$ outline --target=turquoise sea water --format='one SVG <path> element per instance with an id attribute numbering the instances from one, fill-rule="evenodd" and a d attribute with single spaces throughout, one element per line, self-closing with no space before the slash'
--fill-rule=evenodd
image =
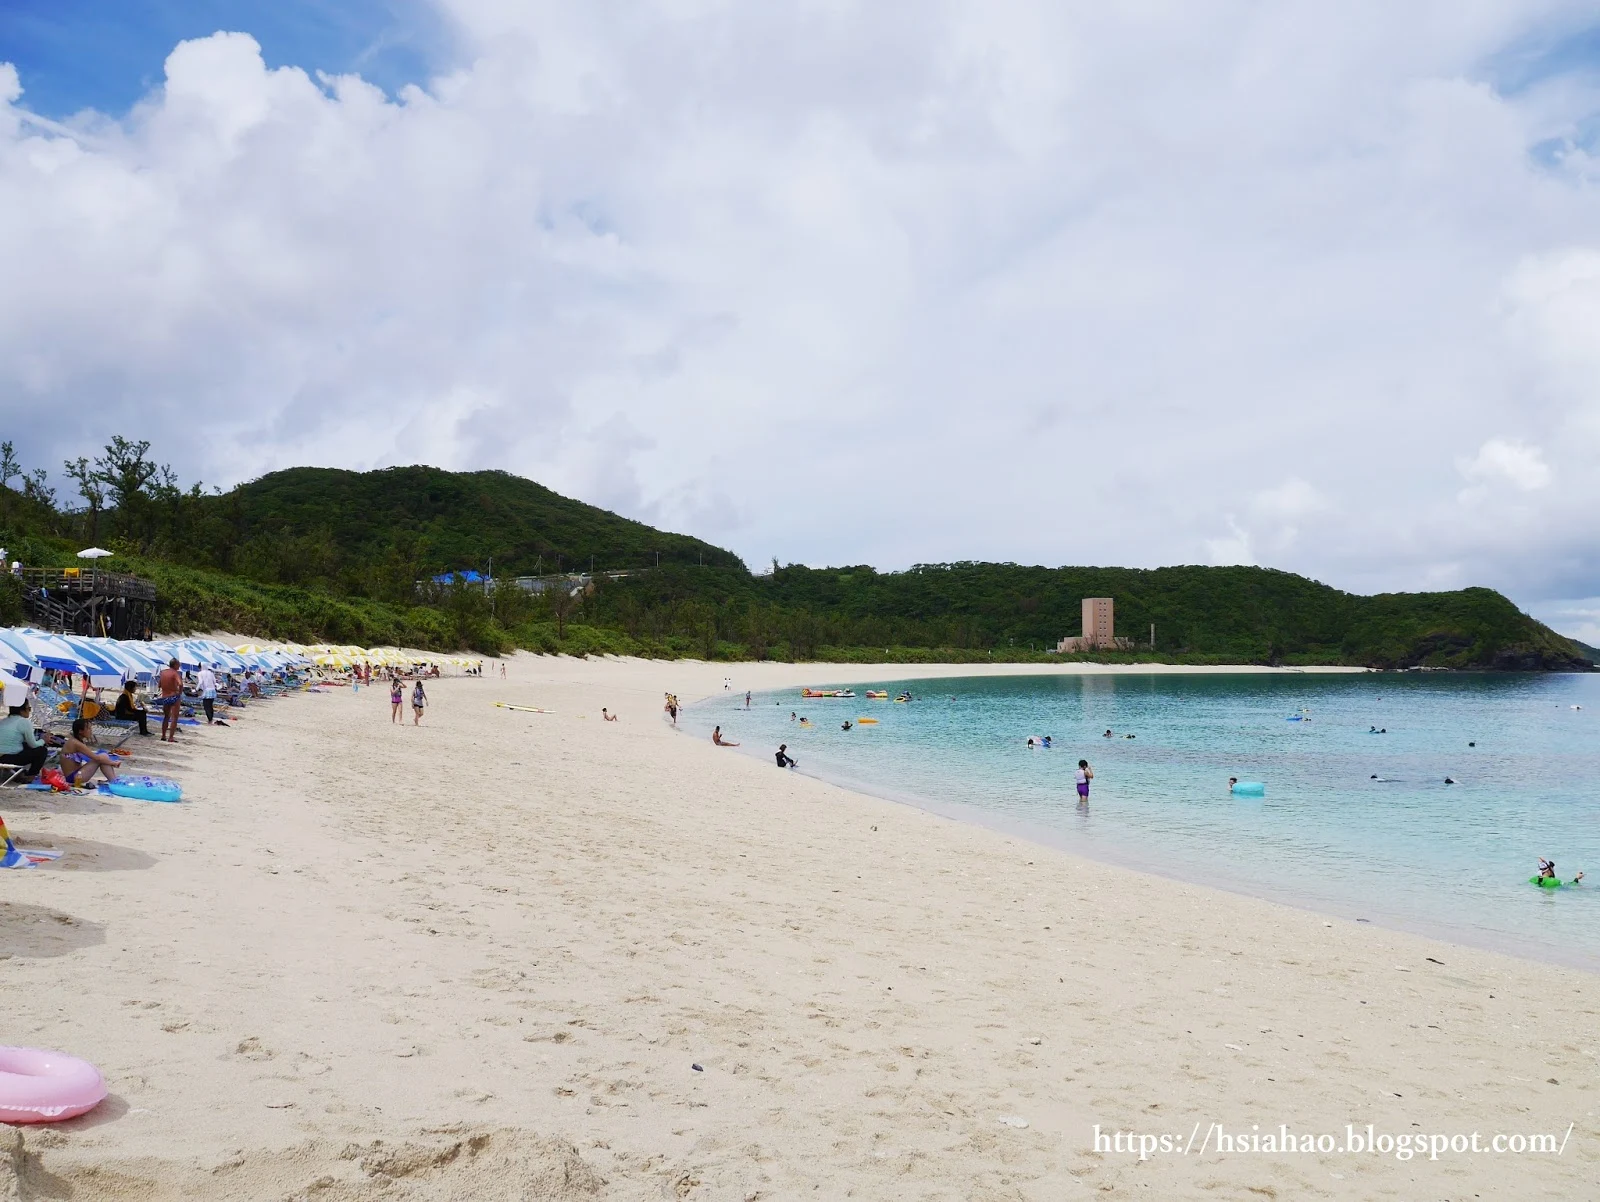
<path id="1" fill-rule="evenodd" d="M 854 685 L 854 700 L 802 700 L 797 689 L 756 695 L 747 713 L 743 693 L 718 695 L 685 711 L 683 728 L 704 736 L 717 724 L 746 751 L 767 758 L 785 741 L 805 773 L 1130 867 L 1480 946 L 1600 971 L 1600 675 L 1413 674 L 1295 675 L 1148 675 L 961 678 Z M 1545 892 L 1527 883 L 1541 855 L 1555 860 L 1562 880 L 1586 870 L 1584 886 Z M 1088 758 L 1096 773 L 1088 808 L 1079 807 L 1072 777 L 1078 758 Z M 1231 797 L 1228 777 L 1265 783 L 1264 798 Z M 865 700 L 868 686 L 913 693 L 910 704 Z M 1029 735 L 1053 735 L 1053 750 L 1029 751 Z M 839 729 L 863 715 L 879 724 Z M 811 730 L 790 719 L 791 711 L 813 720 Z"/>

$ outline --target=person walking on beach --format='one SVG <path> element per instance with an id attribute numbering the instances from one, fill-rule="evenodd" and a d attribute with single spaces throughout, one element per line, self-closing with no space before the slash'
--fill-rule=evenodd
<path id="1" fill-rule="evenodd" d="M 1075 775 L 1075 782 L 1080 806 L 1087 807 L 1090 789 L 1090 783 L 1094 777 L 1093 771 L 1086 760 L 1080 759 Z"/>
<path id="2" fill-rule="evenodd" d="M 209 665 L 202 665 L 197 680 L 197 684 L 208 725 L 214 723 L 215 717 L 214 711 L 217 694 L 217 680 L 214 672 Z"/>
<path id="3" fill-rule="evenodd" d="M 745 697 L 745 704 L 744 709 L 749 710 L 750 709 L 752 696 L 751 692 L 747 690 Z"/>
<path id="4" fill-rule="evenodd" d="M 161 741 L 174 742 L 179 722 L 182 681 L 179 660 L 173 657 L 158 676 L 158 704 L 162 709 Z"/>
<path id="5" fill-rule="evenodd" d="M 668 715 L 674 727 L 677 725 L 678 703 L 675 695 L 668 693 L 665 696 L 665 703 L 664 708 Z"/>
<path id="6" fill-rule="evenodd" d="M 427 697 L 421 680 L 417 679 L 412 692 L 411 703 L 414 715 L 414 726 L 418 726 L 423 715 L 424 709 L 427 704 Z"/>
<path id="7" fill-rule="evenodd" d="M 404 700 L 404 688 L 401 678 L 397 675 L 392 678 L 390 691 L 391 711 L 391 724 L 400 722 L 401 713 Z"/>

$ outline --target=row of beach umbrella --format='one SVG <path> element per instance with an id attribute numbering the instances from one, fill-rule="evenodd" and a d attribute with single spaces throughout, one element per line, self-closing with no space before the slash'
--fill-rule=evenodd
<path id="1" fill-rule="evenodd" d="M 294 663 L 306 663 L 310 657 L 284 649 L 241 650 L 212 639 L 195 638 L 151 641 L 123 640 L 49 632 L 28 627 L 0 628 L 0 672 L 24 680 L 36 680 L 46 671 L 60 671 L 88 677 L 93 687 L 117 687 L 129 679 L 148 682 L 175 657 L 185 670 L 195 671 L 204 666 L 230 672 L 273 671 Z"/>
<path id="2" fill-rule="evenodd" d="M 270 649 L 300 655 L 321 667 L 348 668 L 362 664 L 369 664 L 375 667 L 395 667 L 410 668 L 422 665 L 430 665 L 467 667 L 480 661 L 415 650 L 408 650 L 390 646 L 366 648 L 354 645 L 315 644 L 310 645 L 290 643 Z M 235 649 L 243 654 L 270 650 L 254 645 L 246 645 Z"/>

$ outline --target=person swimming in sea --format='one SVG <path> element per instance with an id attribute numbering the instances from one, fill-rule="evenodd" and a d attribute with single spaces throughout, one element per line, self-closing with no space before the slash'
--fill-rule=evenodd
<path id="1" fill-rule="evenodd" d="M 841 730 L 848 731 L 853 728 L 853 723 L 847 720 L 841 725 Z"/>
<path id="2" fill-rule="evenodd" d="M 1555 870 L 1556 866 L 1554 861 L 1545 859 L 1540 857 L 1538 861 L 1539 865 L 1539 869 L 1538 876 L 1542 879 L 1555 879 L 1556 875 Z"/>
<path id="3" fill-rule="evenodd" d="M 1113 731 L 1108 728 L 1104 733 L 1102 737 L 1107 738 L 1113 738 Z"/>

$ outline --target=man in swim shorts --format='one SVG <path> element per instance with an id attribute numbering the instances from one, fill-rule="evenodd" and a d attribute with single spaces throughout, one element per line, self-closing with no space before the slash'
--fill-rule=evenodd
<path id="1" fill-rule="evenodd" d="M 171 658 L 167 667 L 160 672 L 158 679 L 159 695 L 157 701 L 162 710 L 161 741 L 174 742 L 179 722 L 182 682 L 178 658 Z"/>

